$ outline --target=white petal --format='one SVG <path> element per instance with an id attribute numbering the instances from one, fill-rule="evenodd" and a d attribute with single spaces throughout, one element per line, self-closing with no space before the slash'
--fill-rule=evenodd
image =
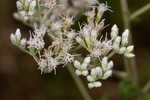
<path id="1" fill-rule="evenodd" d="M 22 9 L 23 8 L 23 4 L 19 1 L 17 1 L 16 4 L 18 9 Z"/>
<path id="2" fill-rule="evenodd" d="M 80 69 L 81 66 L 79 61 L 75 60 L 74 62 L 74 66 L 79 69 Z"/>
<path id="3" fill-rule="evenodd" d="M 101 87 L 102 85 L 102 83 L 100 82 L 95 82 L 93 83 L 95 87 Z"/>
<path id="4" fill-rule="evenodd" d="M 88 75 L 88 71 L 82 71 L 82 75 L 85 76 L 87 76 Z"/>
<path id="5" fill-rule="evenodd" d="M 112 27 L 111 32 L 111 38 L 114 39 L 118 36 L 118 32 L 119 30 L 116 24 Z"/>
<path id="6" fill-rule="evenodd" d="M 123 32 L 122 37 L 122 45 L 125 46 L 128 44 L 129 32 L 129 30 L 127 29 Z"/>
<path id="7" fill-rule="evenodd" d="M 127 53 L 124 55 L 128 58 L 133 58 L 135 55 L 132 53 Z"/>
<path id="8" fill-rule="evenodd" d="M 119 54 L 124 54 L 126 50 L 126 47 L 121 47 L 119 51 Z"/>
<path id="9" fill-rule="evenodd" d="M 114 64 L 113 65 L 113 61 L 110 61 L 108 64 L 108 69 L 109 69 L 113 68 Z"/>
<path id="10" fill-rule="evenodd" d="M 15 46 L 16 42 L 16 38 L 14 34 L 12 33 L 11 32 L 10 39 L 13 45 L 14 44 Z"/>
<path id="11" fill-rule="evenodd" d="M 105 72 L 103 78 L 104 79 L 106 79 L 112 75 L 112 70 L 108 70 L 110 71 Z"/>
<path id="12" fill-rule="evenodd" d="M 76 75 L 80 76 L 82 73 L 80 70 L 77 70 L 75 71 Z"/>
<path id="13" fill-rule="evenodd" d="M 119 35 L 115 40 L 113 44 L 113 49 L 117 51 L 118 51 L 120 47 L 121 37 Z"/>
<path id="14" fill-rule="evenodd" d="M 88 83 L 88 87 L 91 89 L 92 88 L 94 88 L 94 84 L 92 83 Z"/>
<path id="15" fill-rule="evenodd" d="M 127 52 L 132 52 L 134 48 L 134 46 L 132 45 L 127 47 Z"/>
<path id="16" fill-rule="evenodd" d="M 103 68 L 107 66 L 108 62 L 108 58 L 106 57 L 105 56 L 102 60 L 102 66 Z"/>
<path id="17" fill-rule="evenodd" d="M 83 63 L 88 64 L 90 63 L 91 59 L 90 57 L 87 57 L 85 58 Z"/>
<path id="18" fill-rule="evenodd" d="M 92 76 L 88 75 L 87 78 L 88 81 L 90 82 L 94 81 L 94 78 Z"/>
<path id="19" fill-rule="evenodd" d="M 86 70 L 88 65 L 89 64 L 83 63 L 81 67 L 82 70 Z"/>
<path id="20" fill-rule="evenodd" d="M 27 42 L 27 40 L 25 38 L 20 41 L 21 46 L 25 46 Z"/>
<path id="21" fill-rule="evenodd" d="M 21 38 L 21 33 L 19 27 L 16 31 L 15 35 L 16 35 L 17 40 L 20 40 Z"/>

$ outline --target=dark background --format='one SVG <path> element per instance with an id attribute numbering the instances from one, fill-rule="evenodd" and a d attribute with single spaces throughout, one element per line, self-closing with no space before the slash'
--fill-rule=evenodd
<path id="1" fill-rule="evenodd" d="M 39 70 L 37 70 L 37 66 L 33 59 L 28 55 L 22 52 L 17 48 L 11 44 L 9 39 L 10 33 L 15 31 L 17 27 L 21 28 L 24 35 L 28 34 L 29 28 L 25 26 L 21 23 L 13 19 L 12 15 L 16 10 L 16 0 L 0 0 L 0 100 L 83 100 L 70 75 L 65 68 L 59 69 L 58 68 L 56 76 L 53 73 L 45 75 L 41 75 Z M 136 19 L 132 24 L 132 31 L 134 40 L 137 65 L 138 73 L 140 81 L 141 86 L 150 79 L 150 22 L 150 10 L 145 13 Z M 101 100 L 102 95 L 109 96 L 113 99 L 110 100 L 119 100 L 118 89 L 118 84 L 119 80 L 115 78 L 111 78 L 103 82 L 103 86 L 100 88 L 90 90 L 90 95 L 96 100 Z M 106 13 L 107 22 L 111 25 L 116 24 L 120 27 L 120 31 L 123 32 L 123 23 L 121 13 L 120 3 L 119 0 L 107 0 L 109 5 L 112 7 L 113 13 L 109 12 Z M 136 10 L 150 2 L 150 0 L 129 0 L 129 6 L 131 14 Z M 115 61 L 116 68 L 122 69 L 122 62 L 119 57 L 114 57 Z M 83 82 L 87 85 L 86 81 Z"/>

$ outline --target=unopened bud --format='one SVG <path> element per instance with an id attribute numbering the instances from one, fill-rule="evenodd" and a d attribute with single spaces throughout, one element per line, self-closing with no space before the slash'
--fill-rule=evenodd
<path id="1" fill-rule="evenodd" d="M 129 31 L 127 28 L 123 33 L 122 36 L 122 46 L 126 46 L 128 43 Z"/>
<path id="2" fill-rule="evenodd" d="M 116 24 L 112 27 L 111 32 L 111 38 L 114 39 L 118 36 L 118 32 L 119 30 Z"/>

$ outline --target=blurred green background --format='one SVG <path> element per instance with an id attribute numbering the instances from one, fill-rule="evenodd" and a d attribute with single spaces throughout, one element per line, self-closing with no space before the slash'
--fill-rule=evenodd
<path id="1" fill-rule="evenodd" d="M 22 30 L 24 35 L 28 34 L 29 28 L 23 25 L 22 23 L 15 20 L 12 15 L 16 10 L 16 0 L 0 0 L 0 100 L 83 100 L 75 84 L 67 70 L 64 68 L 57 69 L 57 73 L 55 76 L 53 73 L 44 75 L 40 75 L 40 71 L 37 70 L 37 66 L 33 59 L 28 55 L 22 52 L 17 48 L 10 43 L 9 36 L 11 32 L 15 32 L 15 31 L 18 26 Z M 134 40 L 137 65 L 139 78 L 140 78 L 140 85 L 143 86 L 150 78 L 150 10 L 140 16 L 132 22 L 132 31 Z M 102 100 L 101 98 L 104 96 L 109 96 L 113 100 L 121 100 L 118 91 L 118 84 L 120 80 L 114 77 L 107 80 L 103 82 L 103 86 L 101 88 L 93 89 L 89 91 L 94 100 Z M 122 33 L 123 29 L 123 24 L 120 5 L 120 0 L 107 0 L 107 3 L 112 7 L 113 12 L 107 12 L 105 15 L 107 21 L 111 26 L 114 24 L 118 24 Z M 129 7 L 131 14 L 136 10 L 148 3 L 150 3 L 150 0 L 128 0 L 129 4 Z M 122 63 L 123 63 L 120 56 L 116 56 L 113 58 L 115 61 L 115 69 L 123 69 Z M 82 78 L 86 86 L 87 86 L 86 81 Z M 105 2 L 106 0 L 101 0 L 101 2 Z"/>

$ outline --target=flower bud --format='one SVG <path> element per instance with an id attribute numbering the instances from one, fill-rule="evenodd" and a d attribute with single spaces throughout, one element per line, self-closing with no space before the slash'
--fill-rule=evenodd
<path id="1" fill-rule="evenodd" d="M 20 41 L 20 45 L 23 47 L 26 45 L 27 41 L 25 38 Z"/>
<path id="2" fill-rule="evenodd" d="M 91 59 L 90 57 L 87 57 L 85 58 L 83 63 L 88 64 L 90 63 Z"/>
<path id="3" fill-rule="evenodd" d="M 21 34 L 20 29 L 17 29 L 15 35 L 18 42 L 21 38 Z"/>
<path id="4" fill-rule="evenodd" d="M 93 77 L 89 75 L 88 74 L 87 79 L 90 83 L 91 82 L 95 81 Z"/>
<path id="5" fill-rule="evenodd" d="M 132 53 L 127 53 L 126 52 L 125 57 L 129 58 L 133 58 L 135 55 Z"/>
<path id="6" fill-rule="evenodd" d="M 118 36 L 115 40 L 113 44 L 113 49 L 117 51 L 119 51 L 121 39 L 122 38 Z"/>
<path id="7" fill-rule="evenodd" d="M 102 71 L 101 67 L 97 66 L 99 67 L 94 68 L 91 70 L 91 74 L 92 76 L 96 76 L 100 77 L 102 75 Z"/>
<path id="8" fill-rule="evenodd" d="M 112 27 L 111 32 L 111 38 L 114 39 L 118 36 L 118 33 L 119 29 L 116 24 Z"/>
<path id="9" fill-rule="evenodd" d="M 82 70 L 86 70 L 88 65 L 89 64 L 83 63 L 81 68 Z"/>
<path id="10" fill-rule="evenodd" d="M 23 8 L 23 4 L 19 1 L 16 2 L 17 7 L 19 10 Z"/>
<path id="11" fill-rule="evenodd" d="M 79 61 L 75 60 L 74 62 L 74 66 L 79 69 L 81 66 Z"/>
<path id="12" fill-rule="evenodd" d="M 82 73 L 80 70 L 77 70 L 75 71 L 76 75 L 80 76 Z"/>
<path id="13" fill-rule="evenodd" d="M 102 60 L 102 67 L 105 69 L 107 66 L 108 62 L 108 58 L 106 57 L 105 56 Z"/>
<path id="14" fill-rule="evenodd" d="M 105 72 L 103 78 L 101 79 L 106 79 L 112 75 L 112 70 L 109 70 Z"/>
<path id="15" fill-rule="evenodd" d="M 121 47 L 119 51 L 119 54 L 124 54 L 126 50 L 126 47 Z"/>
<path id="16" fill-rule="evenodd" d="M 91 89 L 92 88 L 94 88 L 94 84 L 92 83 L 88 83 L 88 87 Z"/>
<path id="17" fill-rule="evenodd" d="M 129 31 L 127 28 L 123 33 L 122 36 L 122 46 L 126 46 L 128 43 Z"/>
<path id="18" fill-rule="evenodd" d="M 86 70 L 84 71 L 82 71 L 82 75 L 85 76 L 89 75 L 88 74 L 88 71 Z"/>
<path id="19" fill-rule="evenodd" d="M 111 61 L 109 62 L 107 67 L 109 67 L 106 69 L 111 70 L 109 69 L 113 68 L 114 64 L 113 65 L 113 61 Z"/>
<path id="20" fill-rule="evenodd" d="M 102 83 L 100 82 L 94 82 L 93 85 L 94 83 L 94 87 L 101 87 L 102 85 Z"/>
<path id="21" fill-rule="evenodd" d="M 127 48 L 127 52 L 132 52 L 134 48 L 133 44 L 132 46 L 128 46 Z"/>
<path id="22" fill-rule="evenodd" d="M 10 39 L 13 45 L 16 45 L 16 38 L 14 34 L 12 33 L 11 32 Z"/>
<path id="23" fill-rule="evenodd" d="M 30 7 L 32 10 L 36 5 L 36 1 L 34 0 L 32 2 L 31 0 Z"/>

